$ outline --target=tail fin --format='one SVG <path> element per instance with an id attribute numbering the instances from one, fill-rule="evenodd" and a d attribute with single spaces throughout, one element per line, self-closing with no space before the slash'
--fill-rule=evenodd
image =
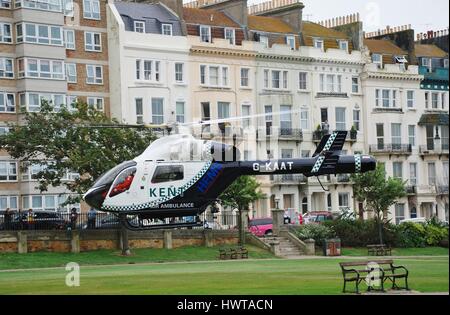
<path id="1" fill-rule="evenodd" d="M 336 131 L 331 134 L 323 137 L 313 156 L 314 157 L 318 156 L 318 157 L 309 175 L 310 176 L 316 176 L 334 173 L 337 163 L 339 159 L 339 153 L 342 149 L 345 143 L 345 140 L 347 135 L 347 131 Z"/>
<path id="2" fill-rule="evenodd" d="M 345 143 L 345 140 L 347 135 L 347 131 L 334 131 L 333 133 L 329 135 L 325 135 L 322 139 L 313 156 L 314 157 L 320 154 L 324 151 L 341 151 Z"/>

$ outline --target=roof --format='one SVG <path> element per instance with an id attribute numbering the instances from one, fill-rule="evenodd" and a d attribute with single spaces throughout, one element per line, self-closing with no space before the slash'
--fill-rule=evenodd
<path id="1" fill-rule="evenodd" d="M 346 34 L 342 32 L 337 31 L 333 29 L 322 26 L 316 23 L 315 23 L 308 21 L 303 21 L 303 35 L 305 36 L 316 37 L 327 38 L 342 39 L 346 39 L 350 37 Z"/>
<path id="2" fill-rule="evenodd" d="M 439 125 L 448 126 L 449 124 L 449 116 L 448 114 L 440 113 L 429 113 L 427 114 L 423 114 L 420 119 L 418 124 L 421 125 Z"/>
<path id="3" fill-rule="evenodd" d="M 417 57 L 429 57 L 444 58 L 448 56 L 448 54 L 437 46 L 433 44 L 415 44 L 415 53 Z"/>
<path id="4" fill-rule="evenodd" d="M 396 46 L 392 41 L 388 40 L 368 39 L 364 39 L 364 43 L 372 53 L 378 54 L 391 55 L 407 55 L 408 53 L 397 46 Z"/>
<path id="5" fill-rule="evenodd" d="M 215 26 L 230 27 L 237 28 L 241 28 L 240 25 L 233 21 L 232 19 L 222 12 L 214 10 L 206 9 L 188 8 L 184 7 L 183 10 L 183 18 L 187 24 L 197 24 Z"/>
<path id="6" fill-rule="evenodd" d="M 145 3 L 123 2 L 115 2 L 114 5 L 121 16 L 127 31 L 134 31 L 134 21 L 145 21 L 145 33 L 152 33 L 161 34 L 161 24 L 172 24 L 172 29 L 173 35 L 180 36 L 182 35 L 180 19 L 164 6 L 158 3 Z"/>
<path id="7" fill-rule="evenodd" d="M 272 17 L 258 16 L 248 15 L 248 28 L 251 30 L 276 33 L 295 33 L 291 26 L 284 22 L 280 19 Z"/>

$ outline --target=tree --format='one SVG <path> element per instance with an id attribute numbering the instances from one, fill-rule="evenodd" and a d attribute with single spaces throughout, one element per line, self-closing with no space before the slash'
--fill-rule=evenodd
<path id="1" fill-rule="evenodd" d="M 260 189 L 260 185 L 253 176 L 241 176 L 231 184 L 219 197 L 220 203 L 224 206 L 229 206 L 234 209 L 238 209 L 239 213 L 238 223 L 239 229 L 239 241 L 242 246 L 245 242 L 245 231 L 243 231 L 243 225 L 241 213 L 242 210 L 248 210 L 251 203 L 259 199 L 266 198 L 265 194 L 262 193 Z"/>
<path id="2" fill-rule="evenodd" d="M 46 101 L 42 101 L 40 112 L 27 112 L 23 114 L 23 124 L 9 126 L 12 130 L 7 134 L 0 137 L 0 149 L 5 149 L 14 159 L 18 159 L 24 164 L 37 164 L 45 167 L 35 176 L 38 181 L 40 192 L 46 191 L 49 186 L 66 186 L 73 194 L 65 204 L 79 202 L 83 193 L 87 191 L 101 174 L 122 162 L 133 158 L 142 153 L 145 149 L 154 139 L 152 131 L 147 128 L 121 128 L 117 120 L 108 118 L 104 113 L 90 108 L 86 103 L 79 102 L 74 105 L 77 110 L 69 110 L 64 107 L 58 110 Z M 68 171 L 80 174 L 79 178 L 73 181 L 63 181 L 62 179 Z"/>
<path id="3" fill-rule="evenodd" d="M 374 212 L 378 227 L 380 244 L 383 244 L 383 226 L 387 218 L 386 217 L 389 212 L 389 207 L 396 203 L 396 201 L 406 195 L 405 183 L 399 179 L 389 177 L 386 180 L 386 173 L 382 165 L 377 165 L 376 170 L 362 174 L 352 174 L 351 178 L 354 183 L 353 188 L 354 196 L 357 200 L 365 202 L 365 210 L 370 210 Z"/>

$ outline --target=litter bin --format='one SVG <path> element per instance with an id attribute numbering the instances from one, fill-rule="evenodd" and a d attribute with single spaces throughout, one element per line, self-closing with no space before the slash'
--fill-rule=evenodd
<path id="1" fill-rule="evenodd" d="M 324 241 L 323 252 L 324 256 L 340 256 L 341 254 L 341 240 L 338 238 L 334 239 L 328 239 Z"/>

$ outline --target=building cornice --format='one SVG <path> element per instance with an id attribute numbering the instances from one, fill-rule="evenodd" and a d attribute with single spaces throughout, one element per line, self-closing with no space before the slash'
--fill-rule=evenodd
<path id="1" fill-rule="evenodd" d="M 370 72 L 366 72 L 364 73 L 367 78 L 374 79 L 388 79 L 397 80 L 416 81 L 422 81 L 424 77 L 421 75 L 412 75 L 396 73 L 388 73 Z"/>
<path id="2" fill-rule="evenodd" d="M 258 53 L 256 56 L 257 59 L 264 60 L 269 60 L 288 61 L 299 62 L 320 63 L 350 65 L 354 65 L 363 66 L 364 62 L 353 61 L 347 60 L 331 59 L 319 58 L 303 56 L 296 56 L 276 54 L 264 54 Z"/>
<path id="3" fill-rule="evenodd" d="M 241 50 L 237 50 L 218 48 L 208 48 L 202 47 L 194 46 L 190 49 L 190 53 L 196 55 L 218 55 L 226 57 L 230 57 L 251 58 L 255 58 L 256 56 L 256 52 L 252 51 Z"/>

